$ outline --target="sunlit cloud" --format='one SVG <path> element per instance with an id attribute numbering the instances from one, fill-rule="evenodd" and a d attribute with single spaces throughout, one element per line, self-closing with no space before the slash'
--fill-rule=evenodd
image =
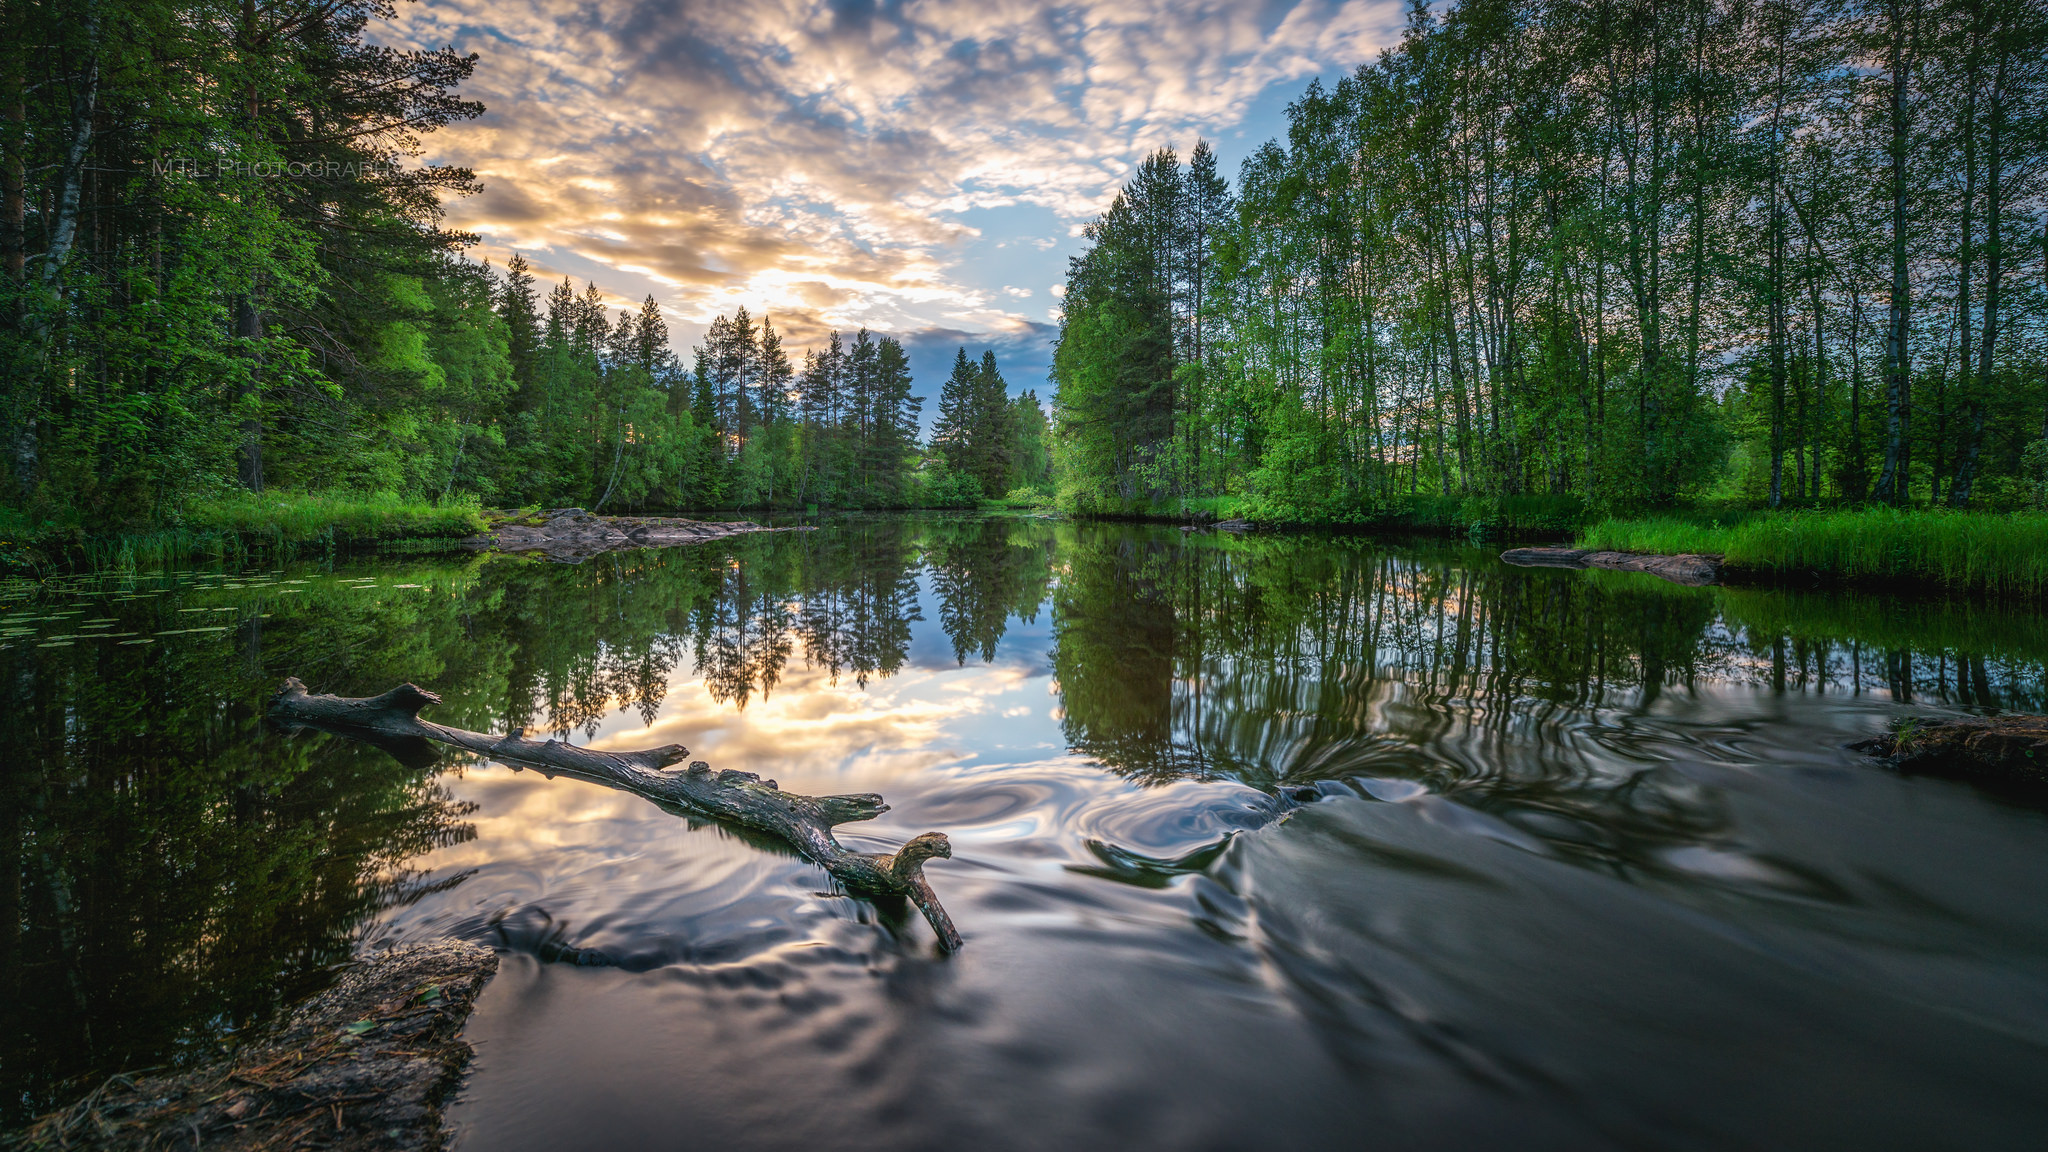
<path id="1" fill-rule="evenodd" d="M 679 337 L 740 306 L 771 315 L 796 347 L 859 325 L 906 335 L 940 328 L 1043 352 L 1043 324 L 1005 308 L 1033 293 L 1016 280 L 1057 277 L 1082 223 L 1096 215 L 1146 152 L 1228 130 L 1267 89 L 1366 62 L 1397 33 L 1403 8 L 1394 2 L 1106 0 L 1062 7 L 1011 0 L 698 3 L 658 0 L 602 6 L 559 0 L 431 0 L 406 6 L 382 34 L 395 44 L 450 45 L 483 57 L 467 93 L 489 105 L 485 117 L 435 134 L 431 159 L 474 167 L 487 191 L 450 207 L 450 223 L 482 234 L 482 251 L 499 259 L 519 250 L 546 276 L 594 279 L 626 301 L 651 293 L 679 318 Z"/>

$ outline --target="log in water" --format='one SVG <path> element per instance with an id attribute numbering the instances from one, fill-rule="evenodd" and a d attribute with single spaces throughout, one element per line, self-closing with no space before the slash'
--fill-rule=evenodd
<path id="1" fill-rule="evenodd" d="M 532 742 L 519 730 L 500 736 L 453 728 L 418 719 L 418 711 L 441 697 L 408 682 L 370 699 L 308 693 L 303 682 L 292 676 L 270 701 L 269 714 L 280 721 L 388 743 L 395 741 L 445 743 L 491 759 L 599 783 L 774 835 L 793 845 L 853 891 L 907 896 L 932 925 L 945 952 L 957 951 L 964 942 L 922 873 L 925 859 L 951 857 L 948 837 L 935 832 L 918 835 L 889 856 L 857 852 L 840 845 L 830 830 L 833 825 L 871 819 L 888 809 L 879 794 L 860 794 L 814 797 L 784 791 L 753 773 L 729 770 L 714 773 L 700 760 L 680 772 L 666 770 L 689 755 L 681 745 L 626 752 L 600 751 L 552 739 Z"/>

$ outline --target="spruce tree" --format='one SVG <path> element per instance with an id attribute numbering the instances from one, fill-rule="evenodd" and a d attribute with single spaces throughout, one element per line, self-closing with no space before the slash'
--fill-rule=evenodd
<path id="1" fill-rule="evenodd" d="M 980 376 L 963 347 L 957 350 L 951 373 L 941 388 L 937 421 L 932 436 L 933 446 L 943 453 L 949 465 L 958 470 L 973 472 L 976 435 L 975 409 L 979 401 Z"/>

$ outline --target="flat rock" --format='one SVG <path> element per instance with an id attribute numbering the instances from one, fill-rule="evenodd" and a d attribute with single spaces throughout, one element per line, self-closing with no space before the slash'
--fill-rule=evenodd
<path id="1" fill-rule="evenodd" d="M 251 1152 L 259 1148 L 316 1147 L 360 1152 L 441 1148 L 445 1142 L 441 1110 L 473 1052 L 456 1034 L 499 963 L 489 947 L 446 939 L 406 945 L 374 954 L 345 973 L 330 987 L 242 1046 L 231 1058 L 189 1071 L 145 1076 L 116 1076 L 78 1103 L 0 1141 L 7 1147 L 112 1149 L 201 1148 Z"/>
<path id="2" fill-rule="evenodd" d="M 751 522 L 711 522 L 669 517 L 601 517 L 579 508 L 554 509 L 530 520 L 507 520 L 498 524 L 490 534 L 467 541 L 474 549 L 540 554 L 564 562 L 579 562 L 609 551 L 696 543 L 752 532 L 776 531 Z"/>
<path id="3" fill-rule="evenodd" d="M 1592 568 L 1649 573 L 1681 585 L 1700 586 L 1720 583 L 1723 557 L 1712 554 L 1686 554 L 1668 555 L 1560 548 L 1518 548 L 1502 552 L 1501 559 L 1510 565 L 1576 568 Z"/>
<path id="4" fill-rule="evenodd" d="M 2022 714 L 1942 720 L 1913 719 L 1900 723 L 1891 731 L 1849 747 L 1879 759 L 1888 766 L 1908 771 L 2048 784 L 2048 716 Z"/>

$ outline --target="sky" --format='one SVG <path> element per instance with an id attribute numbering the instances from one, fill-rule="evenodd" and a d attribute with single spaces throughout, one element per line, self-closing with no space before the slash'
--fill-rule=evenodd
<path id="1" fill-rule="evenodd" d="M 449 206 L 449 224 L 483 237 L 472 256 L 523 254 L 543 281 L 595 281 L 618 307 L 653 295 L 668 316 L 675 349 L 686 359 L 711 319 L 741 307 L 771 318 L 793 355 L 863 326 L 903 341 L 929 411 L 957 347 L 994 348 L 1013 393 L 1035 388 L 1044 399 L 1065 264 L 1083 245 L 1080 232 L 1152 150 L 1210 140 L 1228 174 L 1263 141 L 1283 134 L 1286 108 L 1316 76 L 1328 82 L 1377 56 L 1397 35 L 1404 11 L 1398 0 L 1090 0 L 1058 5 L 1009 0 L 606 0 L 414 0 L 375 33 L 392 46 L 452 47 L 481 57 L 462 94 L 486 103 L 486 114 L 428 136 L 424 161 L 472 167 L 486 190 Z"/>

